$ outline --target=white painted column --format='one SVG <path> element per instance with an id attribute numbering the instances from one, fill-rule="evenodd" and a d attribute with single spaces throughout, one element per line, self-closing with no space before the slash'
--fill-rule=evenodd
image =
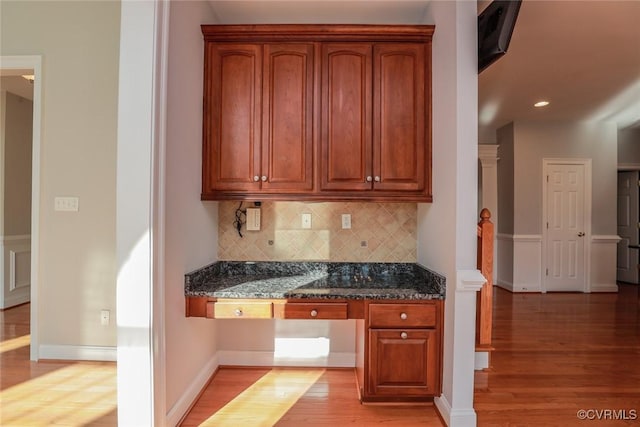
<path id="1" fill-rule="evenodd" d="M 482 181 L 481 197 L 482 201 L 482 208 L 486 208 L 490 210 L 491 214 L 491 219 L 497 231 L 498 207 L 497 173 L 498 151 L 499 145 L 491 144 L 478 144 L 478 157 L 480 161 Z"/>
<path id="2" fill-rule="evenodd" d="M 164 193 L 163 168 L 166 89 L 166 64 L 169 2 L 125 0 L 121 4 L 120 62 L 119 83 L 117 165 L 116 250 L 117 272 L 117 397 L 119 426 L 164 426 L 166 421 L 165 384 L 163 248 L 164 236 Z"/>
<path id="3" fill-rule="evenodd" d="M 475 320 L 476 292 L 485 281 L 476 268 L 478 175 L 477 106 L 477 3 L 470 1 L 430 1 L 425 23 L 436 25 L 433 41 L 432 79 L 433 83 L 432 105 L 433 203 L 418 205 L 418 262 L 446 276 L 447 284 L 445 308 L 443 354 L 443 392 L 434 401 L 446 424 L 454 427 L 476 426 L 477 420 L 473 404 L 474 390 Z"/>

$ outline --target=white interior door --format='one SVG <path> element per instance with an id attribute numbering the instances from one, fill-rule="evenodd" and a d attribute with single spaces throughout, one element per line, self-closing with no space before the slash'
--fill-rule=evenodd
<path id="1" fill-rule="evenodd" d="M 618 243 L 617 254 L 617 280 L 630 283 L 638 283 L 638 269 L 640 249 L 638 248 L 639 242 L 639 171 L 626 171 L 618 173 L 618 187 L 617 210 L 618 215 L 617 232 L 621 239 Z"/>
<path id="2" fill-rule="evenodd" d="M 561 164 L 551 163 L 546 166 L 547 175 L 546 196 L 546 255 L 545 290 L 549 292 L 558 291 L 586 291 L 585 256 L 585 215 L 587 207 L 585 201 L 585 164 Z"/>

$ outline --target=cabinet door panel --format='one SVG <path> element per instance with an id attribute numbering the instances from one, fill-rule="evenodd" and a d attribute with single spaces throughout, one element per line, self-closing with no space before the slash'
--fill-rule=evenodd
<path id="1" fill-rule="evenodd" d="M 262 54 L 260 46 L 232 44 L 207 44 L 207 62 L 205 66 L 205 82 L 203 172 L 203 193 L 219 190 L 254 190 L 259 188 L 259 182 L 254 182 L 254 176 L 259 175 L 260 151 L 260 127 Z"/>
<path id="2" fill-rule="evenodd" d="M 419 191 L 424 188 L 426 156 L 425 129 L 426 110 L 425 105 L 425 47 L 421 44 L 386 44 L 374 46 L 374 129 L 373 133 L 374 149 L 374 174 L 381 179 L 373 185 L 376 190 L 392 190 Z"/>
<path id="3" fill-rule="evenodd" d="M 437 330 L 432 329 L 404 330 L 398 329 L 369 329 L 370 351 L 368 392 L 375 396 L 433 396 L 438 389 L 439 373 L 438 353 L 439 349 Z"/>
<path id="4" fill-rule="evenodd" d="M 287 191 L 310 191 L 313 187 L 313 124 L 314 46 L 310 44 L 284 44 L 280 45 L 265 45 L 263 93 L 264 104 L 263 114 L 262 174 L 268 179 L 262 183 L 262 190 Z"/>
<path id="5" fill-rule="evenodd" d="M 366 177 L 371 175 L 371 111 L 372 75 L 371 71 L 372 49 L 371 44 L 348 44 L 336 43 L 322 45 L 322 111 L 321 130 L 322 134 L 321 173 L 321 189 L 326 190 L 365 190 L 371 188 L 372 182 L 367 182 Z"/>

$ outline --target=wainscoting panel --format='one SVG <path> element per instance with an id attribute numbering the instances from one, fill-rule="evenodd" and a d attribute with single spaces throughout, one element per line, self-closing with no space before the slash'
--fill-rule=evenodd
<path id="1" fill-rule="evenodd" d="M 591 241 L 591 271 L 590 292 L 618 292 L 618 287 L 616 283 L 617 244 L 621 237 L 614 235 L 593 235 Z"/>
<path id="2" fill-rule="evenodd" d="M 542 235 L 513 235 L 514 255 L 514 268 L 513 292 L 541 292 L 541 283 L 542 279 L 541 275 L 542 269 Z"/>
<path id="3" fill-rule="evenodd" d="M 513 235 L 507 234 L 496 234 L 497 246 L 497 254 L 498 262 L 496 263 L 498 267 L 495 275 L 494 276 L 494 284 L 510 291 L 513 291 L 513 277 L 514 255 Z"/>
<path id="4" fill-rule="evenodd" d="M 30 293 L 31 247 L 31 235 L 19 235 L 17 236 L 0 236 L 0 277 L 1 281 L 0 298 L 0 309 L 4 309 L 28 302 L 30 301 Z"/>

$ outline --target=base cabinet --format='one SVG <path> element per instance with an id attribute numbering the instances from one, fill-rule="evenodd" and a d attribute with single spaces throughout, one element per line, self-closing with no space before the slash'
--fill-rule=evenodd
<path id="1" fill-rule="evenodd" d="M 409 330 L 397 329 L 388 330 L 372 329 L 369 332 L 369 365 L 368 394 L 374 396 L 401 396 L 426 397 L 435 395 L 437 390 L 439 373 L 437 369 L 438 349 L 438 341 L 436 331 L 432 329 Z"/>
<path id="2" fill-rule="evenodd" d="M 361 391 L 361 400 L 365 402 L 402 401 L 428 401 L 441 393 L 441 377 L 442 305 L 440 301 L 430 301 L 418 303 L 372 303 L 367 306 L 365 319 L 366 331 L 362 331 L 365 337 Z"/>

